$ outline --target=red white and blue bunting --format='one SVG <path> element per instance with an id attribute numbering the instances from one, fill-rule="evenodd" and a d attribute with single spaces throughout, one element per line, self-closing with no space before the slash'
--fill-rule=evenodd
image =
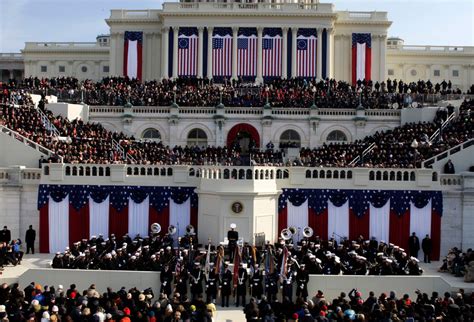
<path id="1" fill-rule="evenodd" d="M 171 223 L 178 228 L 178 235 L 183 234 L 187 225 L 191 224 L 197 229 L 198 198 L 194 187 L 155 187 L 133 186 L 103 186 L 81 185 L 40 185 L 38 196 L 38 209 L 40 213 L 40 251 L 44 253 L 62 251 L 73 243 L 82 239 L 103 234 L 106 239 L 109 234 L 114 234 L 119 238 L 128 232 L 133 239 L 138 233 L 142 236 L 148 235 L 151 224 L 157 222 L 165 231 Z"/>

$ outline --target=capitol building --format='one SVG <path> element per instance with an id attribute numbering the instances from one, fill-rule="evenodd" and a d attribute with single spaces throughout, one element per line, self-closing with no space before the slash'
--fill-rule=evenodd
<path id="1" fill-rule="evenodd" d="M 35 107 L 46 133 L 65 146 L 72 140 L 60 135 L 47 111 L 62 125 L 63 118 L 101 124 L 108 132 L 134 138 L 123 144 L 160 142 L 166 147 L 231 147 L 236 141 L 261 151 L 283 148 L 281 164 L 252 164 L 249 159 L 233 165 L 150 162 L 135 159 L 114 139 L 110 139 L 111 154 L 119 154 L 124 160 L 108 160 L 100 164 L 51 162 L 38 166 L 38 162 L 56 154 L 2 122 L 0 132 L 0 204 L 4 206 L 0 219 L 17 236 L 22 236 L 30 224 L 39 229 L 36 246 L 44 253 L 59 253 L 74 241 L 98 235 L 95 223 L 107 232 L 149 234 L 150 225 L 159 222 L 165 232 L 168 225 L 184 236 L 190 224 L 201 241 L 224 242 L 230 224 L 236 225 L 243 240 L 263 246 L 265 240 L 275 243 L 287 227 L 309 228 L 324 239 L 355 239 L 363 235 L 406 246 L 412 232 L 433 237 L 433 260 L 441 260 L 453 246 L 465 249 L 474 247 L 474 140 L 471 133 L 462 133 L 467 140 L 422 161 L 416 160 L 422 143 L 415 140 L 408 148 L 416 166 L 389 168 L 363 166 L 361 160 L 375 150 L 378 142 L 373 142 L 343 166 L 313 166 L 291 163 L 300 157 L 300 148 L 315 149 L 331 145 L 347 145 L 416 123 L 431 122 L 447 109 L 453 112 L 425 142 L 428 147 L 442 140 L 443 130 L 458 121 L 463 125 L 460 115 L 472 115 L 462 109 L 474 82 L 474 47 L 430 46 L 405 45 L 403 38 L 390 36 L 389 13 L 377 11 L 338 11 L 335 5 L 317 0 L 199 1 L 164 2 L 161 9 L 126 10 L 113 8 L 105 22 L 110 30 L 108 34 L 98 35 L 95 42 L 26 42 L 21 54 L 0 53 L 0 83 L 8 79 L 69 77 L 99 82 L 104 78 L 125 76 L 144 82 L 176 80 L 211 81 L 220 91 L 220 102 L 211 106 L 187 106 L 176 101 L 176 87 L 172 104 L 88 104 L 83 90 L 31 92 L 31 98 L 36 107 L 44 95 L 48 101 L 42 110 Z M 268 84 L 281 79 L 319 80 L 332 79 L 354 85 L 366 79 L 378 84 L 397 79 L 406 83 L 430 80 L 434 84 L 450 81 L 453 94 L 386 93 L 403 99 L 403 104 L 390 102 L 387 106 L 368 107 L 352 88 L 348 90 L 359 100 L 357 108 L 318 106 L 313 85 L 313 104 L 309 106 L 274 106 L 268 97 L 262 106 L 226 106 L 222 100 L 222 87 L 234 83 L 244 84 L 239 90 L 268 90 Z M 455 283 L 449 284 L 436 275 L 416 280 L 397 278 L 366 280 L 366 288 L 382 292 L 386 285 L 401 292 L 415 284 L 432 291 L 443 287 L 454 290 Z M 55 274 L 48 269 L 31 270 L 25 277 L 54 283 Z M 94 277 L 102 288 L 112 280 L 120 284 L 125 277 L 98 272 Z M 321 284 L 330 288 L 329 283 L 320 276 L 311 278 L 310 289 L 314 294 Z M 157 278 L 132 272 L 140 288 Z M 453 163 L 456 172 L 444 173 L 448 160 Z M 78 285 L 85 286 L 91 276 L 81 275 Z M 94 199 L 100 189 L 107 197 L 99 202 Z M 341 285 L 329 289 L 329 294 L 338 296 Z M 22 107 L 13 103 L 4 110 Z"/>

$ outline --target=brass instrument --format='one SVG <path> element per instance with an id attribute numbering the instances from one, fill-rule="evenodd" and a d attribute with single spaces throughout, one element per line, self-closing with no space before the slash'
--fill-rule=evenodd
<path id="1" fill-rule="evenodd" d="M 152 224 L 150 229 L 153 234 L 159 234 L 161 230 L 161 225 L 158 223 L 154 223 Z"/>
<path id="2" fill-rule="evenodd" d="M 174 225 L 170 225 L 168 228 L 168 234 L 171 236 L 175 235 L 177 233 L 177 229 Z"/>
<path id="3" fill-rule="evenodd" d="M 306 238 L 311 238 L 313 236 L 314 232 L 312 228 L 308 226 L 306 226 L 303 230 L 303 236 Z"/>
<path id="4" fill-rule="evenodd" d="M 286 241 L 291 239 L 293 235 L 289 228 L 286 228 L 282 230 L 280 235 L 282 239 Z"/>

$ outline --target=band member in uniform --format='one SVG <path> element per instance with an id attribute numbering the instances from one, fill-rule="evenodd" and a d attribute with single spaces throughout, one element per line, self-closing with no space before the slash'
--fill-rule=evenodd
<path id="1" fill-rule="evenodd" d="M 309 281 L 309 275 L 305 268 L 305 264 L 301 264 L 300 267 L 299 271 L 297 272 L 296 281 L 297 285 L 296 296 L 302 298 L 306 301 L 307 300 L 308 292 L 307 285 Z"/>
<path id="2" fill-rule="evenodd" d="M 188 276 L 188 272 L 186 267 L 182 267 L 180 272 L 178 273 L 180 274 L 175 275 L 175 292 L 179 293 L 181 296 L 185 296 L 187 294 L 188 290 L 187 284 Z"/>
<path id="3" fill-rule="evenodd" d="M 199 262 L 195 262 L 193 268 L 190 273 L 189 278 L 190 276 L 190 286 L 191 290 L 192 298 L 193 301 L 202 295 L 203 291 L 202 281 L 203 279 L 203 275 L 200 267 L 200 263 Z"/>
<path id="4" fill-rule="evenodd" d="M 237 231 L 235 230 L 236 228 L 236 224 L 234 223 L 233 222 L 230 226 L 230 230 L 228 231 L 227 236 L 229 242 L 228 246 L 230 254 L 229 257 L 231 262 L 232 260 L 233 262 L 233 258 L 238 239 L 239 239 L 239 235 Z"/>
<path id="5" fill-rule="evenodd" d="M 218 284 L 217 286 L 218 280 L 218 273 L 216 273 L 212 262 L 211 265 L 211 269 L 209 273 L 208 278 L 206 282 L 206 290 L 207 300 L 206 298 L 207 303 L 214 303 L 215 305 L 215 301 L 217 296 Z"/>
<path id="6" fill-rule="evenodd" d="M 276 301 L 277 296 L 278 292 L 278 286 L 279 274 L 276 269 L 274 272 L 266 276 L 266 281 L 265 287 L 266 289 L 267 299 L 270 303 Z"/>
<path id="7" fill-rule="evenodd" d="M 242 299 L 242 306 L 244 306 L 245 308 L 246 302 L 246 296 L 247 284 L 248 274 L 246 268 L 244 268 L 242 263 L 240 263 L 238 271 L 238 284 L 233 286 L 236 290 L 236 306 L 238 307 L 240 303 L 240 299 Z"/>
<path id="8" fill-rule="evenodd" d="M 160 275 L 160 279 L 161 283 L 160 293 L 164 293 L 169 297 L 171 293 L 171 286 L 173 278 L 173 274 L 169 266 L 170 265 L 165 265 L 162 270 Z"/>
<path id="9" fill-rule="evenodd" d="M 221 278 L 219 287 L 221 291 L 222 308 L 223 307 L 229 307 L 229 297 L 231 294 L 231 289 L 232 291 L 231 284 L 233 279 L 232 274 L 232 273 L 228 267 L 228 263 L 224 263 L 225 271 Z"/>
<path id="10" fill-rule="evenodd" d="M 262 275 L 258 267 L 258 265 L 255 265 L 255 268 L 254 273 L 251 278 L 250 281 L 251 295 L 256 298 L 260 300 L 263 293 Z"/>

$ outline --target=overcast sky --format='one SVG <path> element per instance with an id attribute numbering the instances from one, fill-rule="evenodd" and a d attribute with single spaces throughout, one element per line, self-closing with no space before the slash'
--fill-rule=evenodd
<path id="1" fill-rule="evenodd" d="M 155 8 L 161 8 L 162 0 L 0 0 L 0 52 L 17 52 L 24 47 L 24 42 L 31 41 L 56 41 L 60 42 L 71 41 L 95 41 L 95 37 L 99 34 L 109 33 L 104 19 L 108 17 L 112 8 L 138 9 Z M 433 45 L 474 46 L 474 0 L 333 0 L 337 10 L 378 11 L 388 11 L 389 18 L 393 23 L 389 31 L 389 36 L 399 36 L 405 40 L 405 44 L 414 45 Z M 332 2 L 326 0 L 320 2 Z"/>

